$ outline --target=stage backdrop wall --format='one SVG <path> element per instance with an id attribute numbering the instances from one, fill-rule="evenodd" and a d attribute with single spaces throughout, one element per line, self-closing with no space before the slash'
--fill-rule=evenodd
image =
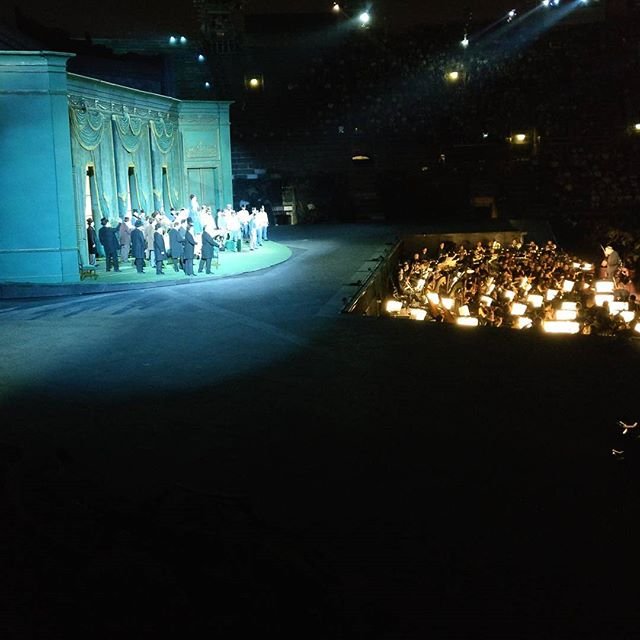
<path id="1" fill-rule="evenodd" d="M 79 259 L 87 262 L 86 217 L 93 217 L 99 229 L 101 217 L 109 218 L 113 226 L 133 207 L 150 211 L 189 206 L 189 195 L 194 192 L 200 203 L 217 207 L 233 201 L 229 113 L 230 102 L 183 101 L 65 72 L 70 53 L 0 51 L 0 151 L 4 160 L 0 165 L 0 219 L 4 233 L 0 235 L 0 283 L 66 283 L 79 281 Z"/>

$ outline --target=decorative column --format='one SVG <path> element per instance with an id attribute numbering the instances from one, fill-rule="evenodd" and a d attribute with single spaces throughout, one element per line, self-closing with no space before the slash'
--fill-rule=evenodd
<path id="1" fill-rule="evenodd" d="M 75 211 L 68 107 L 66 62 L 74 54 L 45 51 L 0 51 L 0 120 L 3 124 L 0 139 L 0 219 L 2 226 L 0 237 L 0 283 L 61 283 L 79 281 L 78 256 L 78 241 L 75 225 Z"/>

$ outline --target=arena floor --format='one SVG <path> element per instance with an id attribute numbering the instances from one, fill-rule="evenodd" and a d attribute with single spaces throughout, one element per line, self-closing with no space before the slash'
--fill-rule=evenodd
<path id="1" fill-rule="evenodd" d="M 291 252 L 289 258 L 265 269 L 190 284 L 77 295 L 0 300 L 0 468 L 3 480 L 0 538 L 0 632 L 6 638 L 49 638 L 79 632 L 90 638 L 150 637 L 168 633 L 182 636 L 336 638 L 628 638 L 638 631 L 640 449 L 633 431 L 622 436 L 617 420 L 633 423 L 639 418 L 636 374 L 640 360 L 637 340 L 586 336 L 541 335 L 498 329 L 468 330 L 454 326 L 342 314 L 343 299 L 367 270 L 367 263 L 408 229 L 375 225 L 274 227 L 271 239 Z"/>

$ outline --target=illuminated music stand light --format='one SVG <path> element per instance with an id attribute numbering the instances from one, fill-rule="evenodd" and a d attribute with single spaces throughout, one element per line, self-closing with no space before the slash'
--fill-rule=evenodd
<path id="1" fill-rule="evenodd" d="M 635 318 L 635 312 L 633 311 L 628 310 L 624 310 L 620 312 L 620 316 L 621 316 L 625 323 L 630 324 Z"/>
<path id="2" fill-rule="evenodd" d="M 577 311 L 574 309 L 557 309 L 554 314 L 554 319 L 561 321 L 571 321 L 576 319 L 577 315 Z"/>
<path id="3" fill-rule="evenodd" d="M 442 305 L 445 309 L 449 311 L 453 308 L 454 304 L 454 299 L 446 297 L 441 297 L 440 301 Z"/>
<path id="4" fill-rule="evenodd" d="M 561 307 L 559 307 L 563 310 L 571 310 L 576 311 L 577 309 L 577 302 L 573 301 L 562 301 L 561 303 Z"/>
<path id="5" fill-rule="evenodd" d="M 514 302 L 511 306 L 510 311 L 511 315 L 516 316 L 523 316 L 527 309 L 526 305 L 522 303 Z"/>
<path id="6" fill-rule="evenodd" d="M 432 304 L 437 305 L 439 304 L 440 299 L 439 294 L 435 292 L 430 291 L 426 294 L 428 299 Z"/>
<path id="7" fill-rule="evenodd" d="M 426 316 L 426 310 L 419 308 L 410 308 L 410 317 L 415 320 L 421 321 L 425 321 L 424 320 Z"/>
<path id="8" fill-rule="evenodd" d="M 533 323 L 531 318 L 524 316 L 518 316 L 516 320 L 515 328 L 520 329 L 524 329 L 529 328 L 531 327 Z"/>
<path id="9" fill-rule="evenodd" d="M 396 313 L 402 310 L 402 306 L 403 306 L 401 301 L 393 300 L 387 300 L 385 308 L 388 313 Z"/>
<path id="10" fill-rule="evenodd" d="M 459 316 L 464 317 L 468 317 L 470 316 L 470 312 L 468 306 L 469 305 L 463 305 L 459 307 L 458 312 Z"/>
<path id="11" fill-rule="evenodd" d="M 565 279 L 563 283 L 562 289 L 564 293 L 570 293 L 573 289 L 575 285 L 575 282 L 571 280 Z"/>
<path id="12" fill-rule="evenodd" d="M 456 324 L 460 326 L 477 327 L 478 325 L 478 318 L 474 317 L 466 316 L 462 316 L 457 318 L 456 319 Z"/>
<path id="13" fill-rule="evenodd" d="M 503 291 L 503 296 L 509 300 L 511 302 L 515 298 L 515 294 L 512 290 L 506 289 L 504 290 Z"/>
<path id="14" fill-rule="evenodd" d="M 487 295 L 481 295 L 480 300 L 488 307 L 490 307 L 494 301 L 494 299 Z"/>
<path id="15" fill-rule="evenodd" d="M 609 309 L 612 316 L 620 312 L 628 310 L 628 302 L 624 301 L 619 301 L 614 300 L 609 303 Z"/>
<path id="16" fill-rule="evenodd" d="M 569 334 L 577 334 L 580 330 L 580 323 L 573 321 L 550 320 L 543 321 L 543 330 L 548 333 Z"/>
<path id="17" fill-rule="evenodd" d="M 539 294 L 529 294 L 527 298 L 528 303 L 532 305 L 532 307 L 537 308 L 541 308 L 543 304 L 543 296 Z"/>
<path id="18" fill-rule="evenodd" d="M 547 301 L 551 301 L 556 297 L 558 293 L 558 289 L 548 289 L 545 296 Z"/>
<path id="19" fill-rule="evenodd" d="M 603 306 L 605 301 L 610 304 L 614 301 L 614 297 L 613 293 L 597 293 L 594 297 L 594 301 L 597 306 Z"/>
<path id="20" fill-rule="evenodd" d="M 597 294 L 604 293 L 612 293 L 614 290 L 614 282 L 610 280 L 600 280 L 595 282 L 595 290 Z"/>

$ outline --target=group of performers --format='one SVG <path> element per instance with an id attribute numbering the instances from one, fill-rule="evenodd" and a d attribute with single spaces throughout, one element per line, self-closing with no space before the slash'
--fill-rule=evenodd
<path id="1" fill-rule="evenodd" d="M 515 239 L 506 247 L 495 241 L 487 243 L 479 242 L 470 249 L 463 245 L 447 247 L 442 242 L 436 256 L 431 257 L 426 247 L 400 263 L 393 287 L 394 295 L 389 307 L 391 314 L 441 322 L 524 329 L 539 327 L 546 330 L 565 329 L 572 333 L 610 335 L 633 333 L 640 318 L 634 285 L 618 254 L 611 246 L 603 247 L 604 258 L 599 268 L 561 250 L 551 240 L 541 246 L 532 241 L 526 244 Z"/>

